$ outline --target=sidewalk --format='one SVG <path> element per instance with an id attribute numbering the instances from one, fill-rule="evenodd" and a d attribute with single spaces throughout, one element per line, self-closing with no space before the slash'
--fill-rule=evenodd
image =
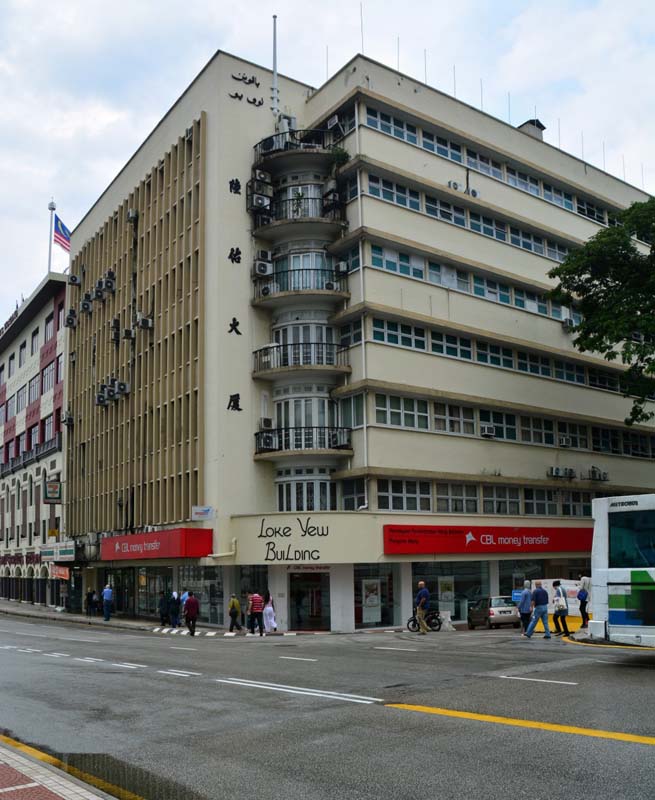
<path id="1" fill-rule="evenodd" d="M 68 775 L 56 766 L 61 763 L 55 758 L 3 736 L 0 736 L 0 797 L 4 800 L 69 800 L 109 800 L 111 796 L 95 788 L 91 789 L 85 784 Z"/>
<path id="2" fill-rule="evenodd" d="M 137 620 L 117 618 L 113 618 L 108 622 L 104 622 L 103 616 L 89 617 L 84 614 L 78 614 L 65 612 L 58 612 L 51 608 L 17 601 L 0 600 L 0 614 L 41 620 L 80 624 L 99 628 L 110 627 L 134 630 L 146 630 L 151 631 L 156 624 L 156 620 Z"/>

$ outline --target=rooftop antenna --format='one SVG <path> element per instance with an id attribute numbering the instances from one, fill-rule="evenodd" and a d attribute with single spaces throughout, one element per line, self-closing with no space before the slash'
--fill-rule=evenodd
<path id="1" fill-rule="evenodd" d="M 427 49 L 424 49 L 424 81 L 426 85 L 427 83 Z"/>
<path id="2" fill-rule="evenodd" d="M 606 162 L 605 145 L 605 141 L 603 141 L 602 144 L 603 164 L 603 170 L 606 171 Z"/>
<path id="3" fill-rule="evenodd" d="M 643 161 L 641 164 L 641 171 L 642 185 L 642 189 L 645 190 L 644 168 L 644 166 Z"/>
<path id="4" fill-rule="evenodd" d="M 456 89 L 456 67 L 457 66 L 453 65 L 453 95 L 456 99 L 457 96 Z"/>
<path id="5" fill-rule="evenodd" d="M 484 110 L 483 101 L 483 80 L 484 79 L 480 78 L 480 107 L 482 112 Z"/>
<path id="6" fill-rule="evenodd" d="M 273 15 L 273 82 L 271 100 L 272 98 L 272 104 L 271 109 L 273 113 L 274 117 L 277 123 L 279 111 L 279 95 L 278 82 L 277 59 L 277 15 Z"/>
<path id="7" fill-rule="evenodd" d="M 561 121 L 559 117 L 558 120 L 558 148 L 561 149 Z"/>
<path id="8" fill-rule="evenodd" d="M 50 211 L 49 234 L 48 266 L 48 273 L 51 272 L 52 250 L 53 233 L 54 213 L 56 209 L 56 204 L 53 197 L 51 200 L 48 205 L 48 210 Z"/>
<path id="9" fill-rule="evenodd" d="M 585 132 L 581 131 L 581 157 L 583 161 L 584 159 L 584 133 Z"/>
<path id="10" fill-rule="evenodd" d="M 398 35 L 397 40 L 397 71 L 400 71 L 400 38 Z"/>
<path id="11" fill-rule="evenodd" d="M 623 175 L 623 180 L 626 181 L 626 174 L 625 161 L 625 157 L 626 156 L 622 155 Z"/>
<path id="12" fill-rule="evenodd" d="M 363 11 L 363 4 L 364 3 L 360 2 L 360 21 L 361 43 L 361 51 L 364 55 L 364 34 Z"/>
<path id="13" fill-rule="evenodd" d="M 511 124 L 511 98 L 510 93 L 508 90 L 507 97 L 507 101 L 508 119 L 508 123 Z"/>
<path id="14" fill-rule="evenodd" d="M 328 80 L 329 74 L 329 56 L 328 45 L 326 45 L 326 81 Z"/>

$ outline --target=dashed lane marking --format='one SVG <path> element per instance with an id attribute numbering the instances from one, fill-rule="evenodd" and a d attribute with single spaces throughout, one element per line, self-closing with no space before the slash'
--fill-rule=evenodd
<path id="1" fill-rule="evenodd" d="M 380 703 L 385 702 L 379 698 L 356 695 L 304 687 L 292 686 L 266 682 L 254 681 L 242 678 L 232 678 L 230 679 L 216 679 L 216 682 L 233 685 L 241 686 L 247 688 L 261 689 L 301 695 L 315 696 L 325 699 L 333 699 L 356 703 L 367 704 Z"/>
<path id="2" fill-rule="evenodd" d="M 418 649 L 408 648 L 387 647 L 381 646 L 376 646 L 372 649 L 379 650 L 390 650 L 394 651 L 413 652 L 418 652 Z"/>
<path id="3" fill-rule="evenodd" d="M 184 647 L 178 646 L 170 646 L 170 649 L 185 651 L 197 651 L 197 648 Z"/>
<path id="4" fill-rule="evenodd" d="M 553 680 L 532 678 L 525 677 L 504 675 L 500 675 L 499 678 L 506 679 L 536 682 L 551 684 L 556 684 L 565 685 L 576 686 L 579 684 L 577 682 L 573 682 Z"/>
<path id="5" fill-rule="evenodd" d="M 310 662 L 317 662 L 318 660 L 319 659 L 311 658 L 294 657 L 286 656 L 279 656 L 280 659 L 289 660 L 303 661 Z"/>

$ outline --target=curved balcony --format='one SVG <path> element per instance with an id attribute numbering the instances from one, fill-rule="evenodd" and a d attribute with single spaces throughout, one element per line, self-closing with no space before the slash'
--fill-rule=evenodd
<path id="1" fill-rule="evenodd" d="M 270 205 L 253 215 L 255 237 L 273 242 L 285 238 L 328 238 L 335 237 L 346 226 L 345 207 L 335 194 L 322 198 L 311 198 L 299 196 L 288 199 L 271 200 Z"/>
<path id="2" fill-rule="evenodd" d="M 260 460 L 273 460 L 283 457 L 296 456 L 300 453 L 304 455 L 333 455 L 339 457 L 352 455 L 351 429 L 342 427 L 293 427 L 261 431 L 255 434 L 255 449 L 256 457 Z"/>
<path id="3" fill-rule="evenodd" d="M 259 305 L 273 305 L 279 300 L 300 295 L 305 296 L 332 297 L 336 300 L 346 299 L 350 296 L 346 275 L 337 273 L 330 269 L 314 269 L 279 270 L 273 275 L 255 278 L 253 303 Z"/>
<path id="4" fill-rule="evenodd" d="M 257 167 L 265 167 L 268 171 L 275 172 L 296 168 L 301 159 L 303 169 L 316 167 L 325 169 L 330 163 L 334 137 L 331 131 L 306 129 L 283 132 L 273 134 L 260 141 L 254 148 L 254 162 Z"/>
<path id="5" fill-rule="evenodd" d="M 333 343 L 313 342 L 284 344 L 272 344 L 254 351 L 254 377 L 264 377 L 269 380 L 293 376 L 302 371 L 304 379 L 312 377 L 319 379 L 326 374 L 344 374 L 352 372 L 348 362 L 348 349 Z"/>

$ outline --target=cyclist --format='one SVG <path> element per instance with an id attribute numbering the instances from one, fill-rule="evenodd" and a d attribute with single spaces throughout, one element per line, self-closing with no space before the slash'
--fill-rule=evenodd
<path id="1" fill-rule="evenodd" d="M 428 633 L 429 629 L 425 620 L 425 615 L 429 608 L 430 594 L 423 580 L 418 582 L 418 592 L 415 599 L 416 615 L 419 626 L 419 634 L 424 635 Z"/>

